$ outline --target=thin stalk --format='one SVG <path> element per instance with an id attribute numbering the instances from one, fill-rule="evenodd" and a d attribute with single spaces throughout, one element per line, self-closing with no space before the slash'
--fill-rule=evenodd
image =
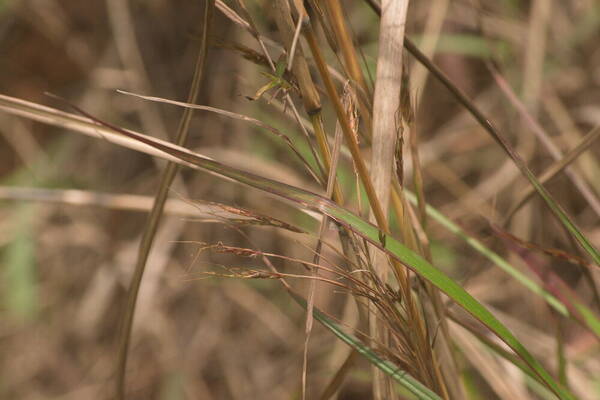
<path id="1" fill-rule="evenodd" d="M 224 15 L 245 28 L 257 41 L 266 60 L 271 70 L 276 73 L 276 67 L 256 26 L 252 18 L 245 5 L 244 0 L 236 0 L 238 11 L 242 13 L 243 18 L 238 15 L 220 0 L 216 0 L 216 6 Z M 319 169 L 323 176 L 316 180 L 320 183 L 324 183 L 329 172 L 323 170 L 323 166 L 320 159 L 316 153 L 308 132 L 304 125 L 296 107 L 290 95 L 287 92 L 284 97 L 285 101 L 292 111 L 293 116 L 304 135 L 309 149 L 316 162 Z M 316 92 L 311 90 L 307 97 L 314 97 Z M 294 62 L 288 62 L 288 69 L 293 68 Z M 293 43 L 291 43 L 289 51 L 295 54 L 295 50 L 292 52 Z M 320 108 L 318 100 L 313 106 Z M 292 38 L 292 42 L 294 42 L 295 32 Z"/>
<path id="2" fill-rule="evenodd" d="M 324 167 L 326 172 L 331 176 L 332 158 L 330 148 L 327 141 L 327 136 L 324 129 L 322 116 L 321 112 L 319 112 L 310 116 L 320 154 L 322 158 Z M 333 199 L 337 204 L 343 205 L 343 195 L 334 171 L 333 176 Z"/>
<path id="3" fill-rule="evenodd" d="M 358 86 L 362 92 L 366 95 L 367 99 L 370 100 L 371 94 L 365 80 L 357 57 L 355 48 L 347 27 L 340 2 L 339 0 L 327 0 L 325 3 L 328 11 L 327 15 L 335 33 L 338 45 L 344 59 L 346 69 L 354 84 Z M 372 126 L 372 119 L 366 103 L 362 101 L 358 101 L 358 107 L 366 127 L 366 132 L 371 132 Z"/>
<path id="4" fill-rule="evenodd" d="M 128 292 L 126 308 L 122 319 L 118 353 L 116 391 L 118 400 L 125 400 L 125 383 L 128 352 L 137 299 L 146 264 L 160 221 L 170 186 L 179 169 L 178 164 L 169 161 L 162 175 L 158 191 L 143 234 L 139 249 L 137 261 Z M 208 49 L 208 34 L 210 30 L 214 5 L 214 0 L 205 1 L 201 47 L 197 58 L 195 70 L 188 98 L 188 103 L 194 103 L 198 96 L 205 67 Z M 178 146 L 186 142 L 193 110 L 185 109 L 181 118 L 175 141 Z"/>
<path id="5" fill-rule="evenodd" d="M 278 0 L 273 3 L 276 16 L 276 24 L 284 42 L 285 47 L 288 53 L 288 62 L 293 57 L 294 62 L 288 64 L 288 68 L 292 71 L 298 82 L 305 109 L 310 118 L 326 176 L 329 176 L 331 165 L 331 153 L 324 128 L 322 115 L 320 98 L 309 71 L 308 65 L 305 58 L 301 47 L 294 44 L 297 40 L 297 28 L 302 26 L 302 20 L 306 17 L 306 13 L 298 19 L 298 23 L 295 25 L 292 19 L 290 6 L 286 0 Z M 334 201 L 339 204 L 343 204 L 342 191 L 336 179 L 334 182 Z"/>
<path id="6" fill-rule="evenodd" d="M 365 163 L 359 149 L 357 141 L 347 119 L 345 112 L 330 74 L 324 61 L 319 47 L 313 32 L 309 29 L 305 29 L 304 33 L 314 58 L 317 67 L 324 82 L 328 95 L 334 106 L 335 111 L 346 141 L 350 151 L 358 173 L 363 184 L 368 197 L 376 220 L 380 228 L 389 234 L 389 226 L 380 203 L 378 200 Z"/>

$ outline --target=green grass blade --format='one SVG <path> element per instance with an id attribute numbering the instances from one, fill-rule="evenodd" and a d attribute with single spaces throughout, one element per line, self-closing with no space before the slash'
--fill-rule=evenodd
<path id="1" fill-rule="evenodd" d="M 457 225 L 447 218 L 437 210 L 429 205 L 426 205 L 426 213 L 448 230 L 464 240 L 467 244 L 494 263 L 497 266 L 506 272 L 531 291 L 541 297 L 552 307 L 563 316 L 571 317 L 582 323 L 596 335 L 600 338 L 600 319 L 586 306 L 580 302 L 572 301 L 574 306 L 579 313 L 580 318 L 576 318 L 566 305 L 553 295 L 547 291 L 540 285 L 521 272 L 499 255 L 487 247 L 478 240 L 470 236 L 466 233 Z M 417 204 L 417 197 L 412 193 L 405 190 L 405 195 L 411 203 Z"/>
<path id="2" fill-rule="evenodd" d="M 523 164 L 520 168 L 527 178 L 549 207 L 566 228 L 573 236 L 582 247 L 591 257 L 595 264 L 600 265 L 600 253 L 595 248 L 570 219 L 559 204 L 555 201 L 530 170 L 526 168 Z"/>
<path id="3" fill-rule="evenodd" d="M 399 260 L 423 278 L 427 280 L 451 298 L 458 304 L 484 324 L 512 349 L 559 398 L 566 399 L 574 399 L 573 395 L 560 385 L 527 350 L 510 331 L 481 304 L 456 283 L 442 272 L 432 266 L 425 260 L 392 237 L 386 237 L 384 241 L 386 245 L 382 245 L 379 238 L 381 234 L 377 228 L 346 210 L 339 207 L 328 207 L 327 212 L 332 214 L 330 216 L 357 233 L 378 247 Z"/>
<path id="4" fill-rule="evenodd" d="M 573 304 L 583 321 L 596 336 L 600 339 L 600 321 L 595 313 L 588 307 L 580 302 L 577 302 Z"/>
<path id="5" fill-rule="evenodd" d="M 470 236 L 457 225 L 442 214 L 437 210 L 429 205 L 426 205 L 426 211 L 427 215 L 435 220 L 449 231 L 464 240 L 471 247 L 494 263 L 497 266 L 506 272 L 527 288 L 532 292 L 540 296 L 559 313 L 565 316 L 571 316 L 566 306 L 554 296 L 545 290 L 537 283 L 516 268 L 499 255 L 487 247 L 480 241 Z M 413 204 L 417 204 L 417 199 L 415 195 L 405 189 L 405 194 L 408 200 Z"/>
<path id="6" fill-rule="evenodd" d="M 313 317 L 317 320 L 343 341 L 350 346 L 371 363 L 388 375 L 402 386 L 415 395 L 417 399 L 434 399 L 438 400 L 441 398 L 425 386 L 407 372 L 400 369 L 390 362 L 385 360 L 380 357 L 371 349 L 363 344 L 359 339 L 352 335 L 347 333 L 336 323 L 316 308 L 313 308 Z M 300 296 L 294 292 L 290 292 L 293 298 L 302 306 L 306 309 L 306 301 Z"/>

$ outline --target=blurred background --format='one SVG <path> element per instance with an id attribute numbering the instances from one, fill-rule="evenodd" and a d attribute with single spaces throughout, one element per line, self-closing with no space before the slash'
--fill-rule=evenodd
<path id="1" fill-rule="evenodd" d="M 165 163 L 134 151 L 0 112 L 0 399 L 112 399 L 119 321 L 145 221 Z M 226 212 L 210 202 L 245 208 L 286 221 L 303 223 L 298 211 L 263 194 L 201 172 L 182 170 L 175 182 L 142 285 L 130 351 L 127 385 L 129 399 L 296 399 L 300 388 L 305 315 L 275 280 L 246 280 L 207 276 L 202 271 L 228 272 L 220 267 L 257 265 L 258 261 L 199 250 L 206 244 L 222 243 L 308 259 L 313 242 L 270 227 L 235 228 L 206 214 Z M 131 0 L 0 0 L 0 93 L 59 108 L 64 106 L 44 94 L 49 92 L 65 98 L 104 121 L 172 141 L 183 109 L 118 94 L 115 89 L 185 101 L 200 43 L 203 1 Z M 560 152 L 569 152 L 600 120 L 600 6 L 596 0 L 470 0 L 411 2 L 406 33 L 485 111 L 538 175 L 554 161 L 485 65 L 490 58 Z M 488 222 L 500 222 L 527 184 L 515 167 L 461 106 L 410 57 L 406 57 L 416 112 L 427 201 L 496 251 L 507 254 L 501 242 L 490 234 Z M 510 322 L 520 338 L 529 339 L 537 355 L 552 352 L 553 325 L 549 308 L 457 238 L 433 222 L 429 228 L 435 263 Z M 269 102 L 273 90 L 257 101 L 249 99 L 269 81 L 264 68 L 243 57 L 233 44 L 260 50 L 252 36 L 216 10 L 206 73 L 198 103 L 251 116 L 283 130 L 302 147 L 299 127 L 278 108 L 280 95 Z M 200 110 L 194 114 L 187 146 L 225 163 L 315 191 L 321 190 L 278 138 L 248 124 Z M 513 219 L 509 230 L 524 240 L 580 254 L 535 196 Z M 316 325 L 310 341 L 309 392 L 316 399 L 348 351 L 327 331 Z M 562 173 L 546 185 L 595 245 L 600 245 L 599 211 Z M 378 18 L 364 1 L 343 1 L 355 40 L 363 50 L 364 69 L 373 77 L 377 52 Z M 573 359 L 585 365 L 585 374 L 600 370 L 589 358 L 599 346 L 576 324 L 563 332 Z M 572 166 L 595 200 L 600 196 L 600 146 L 592 145 Z M 593 293 L 579 268 L 559 258 L 548 258 L 549 266 L 585 299 L 592 301 Z M 371 395 L 369 368 L 360 361 L 343 386 L 338 399 L 366 399 Z M 265 37 L 278 41 L 269 0 L 247 0 L 249 10 Z M 347 296 L 328 287 L 319 292 L 319 304 L 332 313 L 343 316 Z M 339 168 L 350 209 L 358 208 L 352 165 L 345 158 Z M 480 399 L 497 398 L 485 383 L 475 377 L 471 383 Z M 335 117 L 329 105 L 324 106 L 327 127 L 333 132 Z M 299 271 L 282 260 L 273 261 L 284 270 Z M 405 167 L 406 185 L 411 186 L 410 164 Z M 336 68 L 337 59 L 330 53 L 328 61 Z"/>

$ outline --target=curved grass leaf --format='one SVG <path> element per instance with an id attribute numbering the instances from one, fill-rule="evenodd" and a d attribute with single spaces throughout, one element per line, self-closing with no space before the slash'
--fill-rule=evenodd
<path id="1" fill-rule="evenodd" d="M 470 236 L 457 225 L 437 210 L 429 205 L 426 205 L 426 212 L 428 216 L 435 220 L 441 225 L 449 231 L 464 240 L 471 247 L 494 263 L 497 266 L 506 272 L 532 292 L 540 296 L 559 313 L 565 316 L 571 316 L 566 306 L 560 302 L 557 298 L 545 290 L 538 284 L 505 260 L 504 258 L 487 247 L 480 241 Z M 406 189 L 404 194 L 411 203 L 417 204 L 417 199 L 415 195 Z"/>
<path id="2" fill-rule="evenodd" d="M 594 312 L 581 302 L 574 300 L 571 302 L 579 314 L 579 318 L 573 314 L 563 302 L 546 290 L 540 285 L 513 266 L 498 254 L 491 250 L 478 240 L 465 233 L 460 227 L 450 220 L 437 210 L 429 205 L 426 205 L 426 213 L 449 231 L 461 238 L 471 247 L 494 263 L 497 266 L 503 270 L 532 292 L 541 297 L 552 307 L 563 316 L 570 317 L 582 323 L 598 337 L 600 338 L 600 321 Z M 408 200 L 413 204 L 417 204 L 417 197 L 409 191 L 405 190 L 405 194 Z"/>

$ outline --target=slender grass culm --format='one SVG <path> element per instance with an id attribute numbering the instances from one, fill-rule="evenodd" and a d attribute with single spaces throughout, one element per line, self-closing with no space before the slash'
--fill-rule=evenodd
<path id="1" fill-rule="evenodd" d="M 98 59 L 90 55 L 101 52 L 69 15 L 85 20 L 86 10 L 58 4 L 37 9 L 28 3 L 0 7 L 5 15 L 27 15 L 43 35 L 56 44 L 64 40 L 89 89 L 47 84 L 50 94 L 31 102 L 19 87 L 8 84 L 0 96 L 2 132 L 24 166 L 14 170 L 0 190 L 0 198 L 21 202 L 2 239 L 5 274 L 2 335 L 11 364 L 0 383 L 0 398 L 239 399 L 553 399 L 597 399 L 600 370 L 599 212 L 598 113 L 592 89 L 598 66 L 594 39 L 600 25 L 600 8 L 591 1 L 566 1 L 561 7 L 549 1 L 410 2 L 406 0 L 208 0 L 176 6 L 165 0 L 150 3 L 105 1 L 108 44 Z M 68 134 L 56 140 L 31 134 L 32 128 L 81 133 L 97 141 Z M 32 171 L 36 176 L 36 188 L 25 181 Z M 9 350 L 16 345 L 25 350 L 22 356 Z M 16 18 L 16 31 L 27 31 Z"/>

